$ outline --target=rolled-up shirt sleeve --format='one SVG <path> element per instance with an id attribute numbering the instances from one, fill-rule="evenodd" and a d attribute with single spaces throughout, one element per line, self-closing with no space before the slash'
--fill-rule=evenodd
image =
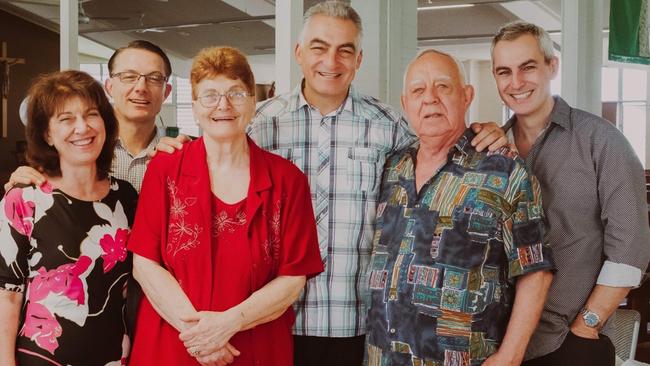
<path id="1" fill-rule="evenodd" d="M 648 224 L 648 212 L 646 199 L 644 170 L 632 147 L 622 134 L 617 130 L 610 128 L 601 140 L 596 143 L 595 157 L 598 180 L 598 190 L 601 208 L 601 219 L 604 229 L 604 253 L 605 259 L 596 284 L 617 287 L 634 287 L 639 285 L 650 260 L 650 230 Z"/>

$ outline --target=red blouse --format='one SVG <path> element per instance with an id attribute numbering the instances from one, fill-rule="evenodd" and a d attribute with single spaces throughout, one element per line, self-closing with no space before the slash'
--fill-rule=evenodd
<path id="1" fill-rule="evenodd" d="M 209 174 L 207 169 L 205 146 L 202 138 L 187 144 L 174 154 L 159 153 L 149 164 L 143 183 L 135 221 L 128 244 L 128 250 L 157 262 L 172 274 L 197 310 L 223 311 L 242 302 L 277 276 L 313 276 L 324 270 L 318 247 L 316 229 L 307 180 L 303 173 L 289 161 L 260 149 L 249 139 L 251 181 L 246 199 L 238 204 L 228 205 L 218 201 L 211 192 Z M 138 313 L 130 365 L 198 365 L 197 361 L 188 354 L 175 329 L 159 316 L 147 299 L 143 298 Z M 291 329 L 295 316 L 291 307 L 276 320 L 236 334 L 230 341 L 241 353 L 232 365 L 293 365 L 293 355 Z"/>

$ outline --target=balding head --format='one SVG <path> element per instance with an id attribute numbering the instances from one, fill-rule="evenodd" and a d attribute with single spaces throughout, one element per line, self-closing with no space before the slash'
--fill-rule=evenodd
<path id="1" fill-rule="evenodd" d="M 433 50 L 428 50 L 418 55 L 409 65 L 405 74 L 402 98 L 402 106 L 409 122 L 416 133 L 423 141 L 431 139 L 441 142 L 454 141 L 461 136 L 465 128 L 465 114 L 474 96 L 474 92 L 472 86 L 464 84 L 464 74 L 462 66 L 456 59 L 445 53 Z"/>

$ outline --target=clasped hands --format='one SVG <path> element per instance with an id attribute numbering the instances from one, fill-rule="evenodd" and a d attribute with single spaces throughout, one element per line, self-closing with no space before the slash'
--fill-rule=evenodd
<path id="1" fill-rule="evenodd" d="M 242 329 L 242 315 L 232 309 L 223 312 L 202 311 L 180 318 L 184 325 L 179 338 L 184 344 L 189 354 L 197 360 L 202 366 L 224 366 L 233 362 L 235 358 L 241 353 L 228 342 L 236 333 Z"/>

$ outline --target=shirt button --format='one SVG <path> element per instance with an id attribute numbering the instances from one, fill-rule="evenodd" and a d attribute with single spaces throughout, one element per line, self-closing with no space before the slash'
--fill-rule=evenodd
<path id="1" fill-rule="evenodd" d="M 395 300 L 396 298 L 396 296 L 394 295 L 390 295 L 389 298 L 391 300 Z"/>
<path id="2" fill-rule="evenodd" d="M 397 331 L 393 328 L 391 328 L 390 331 L 391 334 L 393 334 Z"/>

